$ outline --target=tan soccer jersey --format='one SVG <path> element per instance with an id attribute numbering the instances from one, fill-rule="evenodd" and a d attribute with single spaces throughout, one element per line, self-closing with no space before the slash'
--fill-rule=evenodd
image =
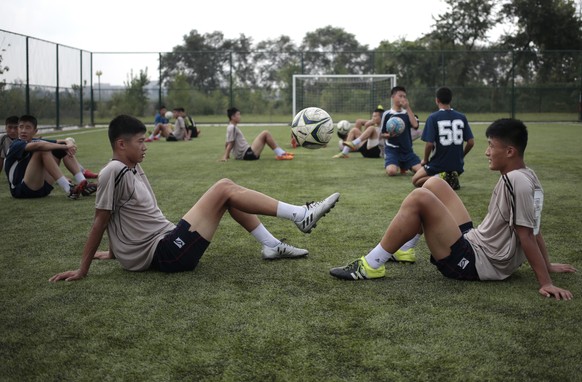
<path id="1" fill-rule="evenodd" d="M 134 169 L 130 169 L 120 161 L 112 160 L 99 172 L 99 185 L 96 196 L 96 208 L 111 211 L 112 215 L 107 228 L 110 249 L 123 267 L 128 270 L 139 271 L 148 269 L 151 263 L 158 242 L 166 233 L 174 229 L 175 225 L 166 219 L 158 207 L 155 196 L 147 178 L 139 164 Z"/>
<path id="2" fill-rule="evenodd" d="M 515 229 L 516 225 L 534 228 L 534 235 L 539 232 L 541 213 L 543 205 L 543 189 L 534 171 L 527 168 L 512 171 L 501 176 L 493 192 L 488 209 L 487 215 L 479 226 L 464 235 L 475 250 L 477 272 L 481 280 L 501 280 L 510 276 L 526 259 Z"/>
<path id="3" fill-rule="evenodd" d="M 250 146 L 244 136 L 241 130 L 236 126 L 232 124 L 229 124 L 226 131 L 226 143 L 233 142 L 232 152 L 235 159 L 243 159 L 245 153 Z"/>

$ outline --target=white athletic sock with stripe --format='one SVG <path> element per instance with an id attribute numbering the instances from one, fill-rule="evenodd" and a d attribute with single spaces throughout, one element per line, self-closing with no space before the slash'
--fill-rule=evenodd
<path id="1" fill-rule="evenodd" d="M 285 152 L 285 151 L 279 147 L 276 147 L 276 148 L 272 150 L 274 151 L 276 156 L 280 156 L 286 153 Z"/>
<path id="2" fill-rule="evenodd" d="M 375 248 L 370 251 L 365 257 L 365 259 L 369 266 L 375 269 L 379 268 L 391 258 L 393 255 L 382 248 L 381 244 L 378 244 Z"/>
<path id="3" fill-rule="evenodd" d="M 57 178 L 57 182 L 62 189 L 68 194 L 70 191 L 70 184 L 68 180 L 67 180 L 65 176 L 61 176 L 58 180 Z"/>
<path id="4" fill-rule="evenodd" d="M 306 212 L 306 208 L 302 206 L 298 206 L 289 204 L 279 201 L 278 203 L 276 216 L 280 218 L 291 220 L 295 222 L 301 221 L 305 216 Z"/>
<path id="5" fill-rule="evenodd" d="M 351 150 L 349 146 L 345 146 L 345 144 L 342 150 L 342 154 L 347 155 L 348 155 Z"/>
<path id="6" fill-rule="evenodd" d="M 254 237 L 257 241 L 266 246 L 272 248 L 276 246 L 280 243 L 280 240 L 276 239 L 264 226 L 261 222 L 254 230 L 250 232 Z"/>
<path id="7" fill-rule="evenodd" d="M 421 234 L 417 234 L 411 239 L 403 245 L 400 249 L 401 250 L 405 251 L 416 246 L 421 237 Z"/>
<path id="8" fill-rule="evenodd" d="M 82 181 L 86 180 L 86 179 L 82 172 L 79 172 L 74 175 L 75 180 L 77 183 L 81 183 Z"/>
<path id="9" fill-rule="evenodd" d="M 356 146 L 360 144 L 362 142 L 360 138 L 357 138 L 353 140 L 352 143 L 353 144 Z"/>

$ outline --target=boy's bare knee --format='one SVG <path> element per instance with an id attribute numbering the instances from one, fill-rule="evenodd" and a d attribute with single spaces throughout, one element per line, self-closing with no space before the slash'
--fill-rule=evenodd
<path id="1" fill-rule="evenodd" d="M 386 174 L 389 176 L 394 176 L 398 174 L 399 172 L 396 170 L 389 167 L 387 167 L 386 170 Z"/>

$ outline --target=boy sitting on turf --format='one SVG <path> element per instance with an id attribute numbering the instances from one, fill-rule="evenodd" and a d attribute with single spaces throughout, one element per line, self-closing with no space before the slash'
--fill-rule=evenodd
<path id="1" fill-rule="evenodd" d="M 237 108 L 234 107 L 227 110 L 227 115 L 229 119 L 229 124 L 227 127 L 226 136 L 225 151 L 221 161 L 227 161 L 230 157 L 231 150 L 234 154 L 235 159 L 244 160 L 258 160 L 263 149 L 267 145 L 274 151 L 277 160 L 292 160 L 295 155 L 287 152 L 278 146 L 270 132 L 265 130 L 256 137 L 251 145 L 248 144 L 241 130 L 236 126 L 240 123 L 241 113 Z"/>
<path id="2" fill-rule="evenodd" d="M 320 202 L 299 206 L 283 203 L 261 193 L 242 187 L 227 179 L 216 182 L 194 205 L 176 225 L 168 221 L 159 209 L 154 193 L 140 164 L 144 159 L 147 148 L 145 144 L 146 126 L 134 117 L 122 115 L 111 120 L 108 133 L 113 152 L 113 159 L 99 172 L 100 186 L 97 192 L 95 218 L 84 247 L 80 269 L 56 274 L 49 281 L 65 280 L 69 281 L 81 279 L 87 275 L 93 259 L 116 258 L 123 268 L 132 271 L 142 271 L 153 268 L 163 272 L 191 271 L 195 268 L 211 240 L 223 215 L 227 212 L 262 244 L 263 259 L 302 257 L 308 254 L 307 250 L 293 247 L 278 240 L 261 224 L 257 214 L 273 216 L 293 221 L 302 232 L 309 233 L 320 219 L 334 207 L 340 196 L 337 192 Z M 110 249 L 105 252 L 96 252 L 107 229 Z"/>
<path id="3" fill-rule="evenodd" d="M 56 181 L 65 192 L 70 199 L 78 199 L 81 195 L 88 196 L 96 191 L 97 185 L 87 181 L 80 166 L 75 157 L 77 148 L 73 140 L 69 138 L 64 140 L 48 140 L 33 138 L 37 133 L 37 119 L 30 115 L 24 115 L 19 118 L 18 127 L 18 134 L 19 138 L 13 141 L 6 156 L 5 171 L 8 178 L 11 193 L 14 198 L 34 198 L 48 196 L 53 189 L 52 184 Z M 62 173 L 59 167 L 61 159 L 78 184 L 73 186 Z"/>
<path id="4" fill-rule="evenodd" d="M 346 266 L 330 269 L 331 275 L 337 278 L 351 280 L 380 278 L 385 276 L 385 262 L 391 258 L 393 253 L 403 246 L 414 246 L 423 231 L 431 254 L 430 260 L 444 276 L 459 280 L 502 280 L 510 276 L 527 260 L 540 284 L 539 293 L 544 296 L 567 300 L 573 298 L 570 291 L 554 286 L 550 277 L 550 272 L 576 272 L 575 268 L 568 264 L 550 263 L 547 248 L 540 229 L 540 222 L 544 196 L 540 182 L 533 170 L 527 167 L 524 161 L 524 154 L 528 138 L 527 129 L 521 121 L 510 119 L 501 119 L 490 125 L 486 131 L 488 147 L 485 153 L 489 161 L 489 169 L 500 172 L 501 176 L 493 192 L 487 214 L 479 226 L 474 228 L 468 212 L 459 197 L 441 177 L 430 177 L 421 188 L 415 189 L 405 198 L 379 244 L 366 255 Z"/>

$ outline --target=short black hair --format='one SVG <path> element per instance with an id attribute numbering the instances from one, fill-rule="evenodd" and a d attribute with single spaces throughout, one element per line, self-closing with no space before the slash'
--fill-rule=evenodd
<path id="1" fill-rule="evenodd" d="M 439 101 L 441 103 L 445 105 L 449 105 L 451 103 L 452 99 L 452 92 L 450 88 L 446 87 L 442 87 L 438 89 L 436 93 L 436 97 Z"/>
<path id="2" fill-rule="evenodd" d="M 495 121 L 488 127 L 485 133 L 486 137 L 498 139 L 508 145 L 516 147 L 521 157 L 523 157 L 528 141 L 528 133 L 527 128 L 524 123 L 520 120 L 509 118 L 503 118 Z"/>
<path id="3" fill-rule="evenodd" d="M 396 92 L 401 91 L 405 92 L 406 94 L 406 89 L 402 86 L 396 86 L 392 88 L 391 91 L 390 95 L 393 96 Z"/>
<path id="4" fill-rule="evenodd" d="M 379 107 L 377 108 L 373 111 L 374 113 L 378 112 L 378 113 L 382 114 L 384 113 L 384 109 Z"/>
<path id="5" fill-rule="evenodd" d="M 240 110 L 235 107 L 234 107 L 227 109 L 227 115 L 229 120 L 231 119 L 233 115 L 240 111 Z"/>
<path id="6" fill-rule="evenodd" d="M 18 123 L 23 122 L 28 122 L 32 123 L 35 129 L 37 128 L 38 124 L 37 118 L 31 115 L 23 115 L 19 117 Z"/>
<path id="7" fill-rule="evenodd" d="M 17 125 L 19 121 L 19 117 L 15 115 L 7 117 L 5 121 L 5 125 Z"/>
<path id="8" fill-rule="evenodd" d="M 111 120 L 109 125 L 108 132 L 108 136 L 112 147 L 114 146 L 114 142 L 119 138 L 132 136 L 138 134 L 142 134 L 147 131 L 146 127 L 141 121 L 134 117 L 127 115 L 120 115 Z"/>

